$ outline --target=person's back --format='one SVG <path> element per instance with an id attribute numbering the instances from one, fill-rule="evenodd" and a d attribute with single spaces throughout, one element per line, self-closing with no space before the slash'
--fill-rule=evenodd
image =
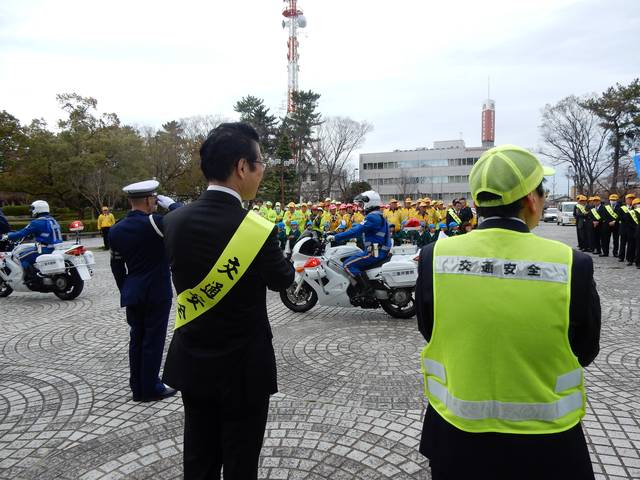
<path id="1" fill-rule="evenodd" d="M 541 238 L 529 232 L 537 224 L 544 204 L 543 176 L 550 173 L 528 151 L 507 145 L 486 151 L 471 171 L 470 182 L 479 215 L 488 219 L 467 235 L 441 239 L 421 250 L 416 295 L 419 328 L 427 343 L 422 353 L 422 365 L 429 406 L 425 414 L 420 452 L 430 459 L 433 479 L 556 478 L 593 479 L 593 471 L 580 422 L 586 407 L 582 367 L 587 365 L 597 356 L 600 324 L 599 299 L 593 281 L 593 265 L 589 257 L 561 243 Z M 466 297 L 460 302 L 461 291 Z"/>
<path id="2" fill-rule="evenodd" d="M 294 281 L 293 267 L 284 257 L 278 243 L 278 227 L 255 213 L 246 211 L 240 202 L 255 198 L 265 167 L 261 159 L 257 132 L 246 123 L 223 123 L 211 132 L 200 149 L 201 167 L 210 186 L 198 200 L 167 215 L 164 221 L 165 247 L 178 297 L 175 329 L 165 364 L 163 379 L 167 384 L 181 391 L 185 414 L 184 445 L 184 479 L 219 478 L 223 469 L 225 480 L 249 480 L 257 478 L 258 461 L 266 424 L 270 396 L 277 391 L 276 363 L 266 305 L 266 289 L 283 290 Z"/>

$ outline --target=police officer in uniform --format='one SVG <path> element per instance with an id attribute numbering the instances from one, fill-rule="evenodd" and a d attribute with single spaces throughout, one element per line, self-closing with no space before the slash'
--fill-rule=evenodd
<path id="1" fill-rule="evenodd" d="M 165 341 L 169 313 L 173 295 L 169 267 L 164 251 L 162 216 L 156 213 L 158 205 L 171 211 L 181 205 L 167 197 L 155 194 L 159 184 L 155 179 L 127 185 L 123 190 L 129 197 L 131 208 L 127 215 L 110 229 L 109 238 L 111 249 L 111 269 L 121 295 L 121 306 L 126 308 L 127 322 L 130 328 L 129 358 L 130 370 L 130 386 L 134 402 L 147 402 L 159 400 L 174 395 L 176 390 L 165 385 L 159 378 L 159 373 Z"/>
<path id="2" fill-rule="evenodd" d="M 277 392 L 276 363 L 266 305 L 266 289 L 282 290 L 293 284 L 294 268 L 284 257 L 278 243 L 276 225 L 243 208 L 242 201 L 254 199 L 266 167 L 261 157 L 258 133 L 247 123 L 223 123 L 211 132 L 200 148 L 201 167 L 209 186 L 199 199 L 168 214 L 164 220 L 165 245 L 172 272 L 173 283 L 178 293 L 176 327 L 167 356 L 163 378 L 165 382 L 181 391 L 185 414 L 184 445 L 184 480 L 219 479 L 223 469 L 225 480 L 251 480 L 257 478 L 259 457 L 266 425 L 270 395 Z"/>
<path id="3" fill-rule="evenodd" d="M 389 254 L 392 244 L 392 240 L 389 230 L 389 224 L 380 209 L 382 203 L 379 194 L 374 191 L 366 191 L 354 198 L 354 202 L 362 203 L 366 216 L 363 224 L 356 224 L 350 229 L 336 235 L 329 235 L 326 240 L 330 242 L 334 241 L 338 242 L 345 241 L 351 238 L 363 238 L 365 251 L 347 258 L 343 263 L 343 268 L 358 284 L 360 296 L 364 297 L 371 293 L 366 270 L 384 261 Z"/>
<path id="4" fill-rule="evenodd" d="M 489 150 L 482 155 L 470 173 L 470 185 L 479 216 L 486 218 L 478 228 L 465 235 L 441 239 L 423 248 L 420 255 L 416 300 L 419 329 L 428 343 L 422 353 L 422 366 L 429 405 L 425 414 L 420 450 L 430 461 L 433 480 L 481 479 L 556 479 L 593 480 L 594 474 L 580 420 L 584 416 L 586 406 L 582 367 L 592 362 L 599 350 L 600 304 L 593 277 L 592 258 L 562 243 L 541 238 L 529 232 L 537 225 L 544 207 L 543 177 L 552 173 L 530 152 L 512 145 L 503 145 Z M 466 293 L 466 302 L 459 301 L 461 291 Z"/>

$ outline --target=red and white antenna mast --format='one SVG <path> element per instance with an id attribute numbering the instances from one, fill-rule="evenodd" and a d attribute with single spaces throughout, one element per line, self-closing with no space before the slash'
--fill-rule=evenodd
<path id="1" fill-rule="evenodd" d="M 298 90 L 298 77 L 299 67 L 298 62 L 299 58 L 298 49 L 298 28 L 305 28 L 307 23 L 302 11 L 297 6 L 297 0 L 283 0 L 285 6 L 282 14 L 285 18 L 282 23 L 283 28 L 288 26 L 289 32 L 289 37 L 287 42 L 288 50 L 287 54 L 288 64 L 288 83 L 287 106 L 287 112 L 290 113 L 294 110 L 293 93 Z"/>

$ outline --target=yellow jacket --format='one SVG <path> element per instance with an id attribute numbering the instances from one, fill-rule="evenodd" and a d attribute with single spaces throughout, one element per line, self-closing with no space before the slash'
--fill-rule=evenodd
<path id="1" fill-rule="evenodd" d="M 99 215 L 97 221 L 97 227 L 99 231 L 102 228 L 109 227 L 113 226 L 115 223 L 115 219 L 114 214 L 110 213 L 106 215 L 102 214 Z"/>

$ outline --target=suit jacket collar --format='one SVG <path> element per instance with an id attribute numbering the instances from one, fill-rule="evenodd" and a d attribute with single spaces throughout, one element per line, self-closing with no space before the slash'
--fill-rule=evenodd
<path id="1" fill-rule="evenodd" d="M 215 202 L 222 203 L 230 205 L 244 209 L 243 205 L 240 203 L 236 197 L 228 193 L 222 191 L 214 190 L 205 190 L 201 195 L 199 199 L 208 202 L 214 201 Z"/>

